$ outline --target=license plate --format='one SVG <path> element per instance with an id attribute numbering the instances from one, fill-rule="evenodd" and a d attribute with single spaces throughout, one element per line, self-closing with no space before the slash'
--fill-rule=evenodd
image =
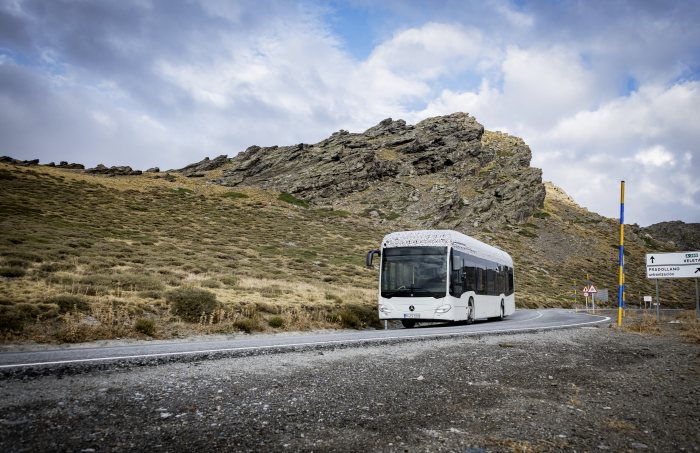
<path id="1" fill-rule="evenodd" d="M 415 314 L 412 313 L 408 314 L 404 314 L 404 318 L 420 318 L 420 314 Z"/>

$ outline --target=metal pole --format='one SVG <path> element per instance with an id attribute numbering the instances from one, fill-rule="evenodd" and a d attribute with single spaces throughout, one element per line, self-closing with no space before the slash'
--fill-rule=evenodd
<path id="1" fill-rule="evenodd" d="M 695 280 L 696 300 L 696 319 L 700 319 L 700 293 L 698 287 L 698 280 L 696 277 Z"/>
<path id="2" fill-rule="evenodd" d="M 620 326 L 622 325 L 624 298 L 624 192 L 625 182 L 621 180 L 620 214 L 620 234 L 619 257 L 619 276 L 618 299 L 618 314 L 617 325 Z"/>
<path id="3" fill-rule="evenodd" d="M 656 279 L 656 300 L 657 306 L 656 304 L 657 317 L 657 321 L 660 321 L 660 308 L 659 289 L 659 279 Z"/>
<path id="4" fill-rule="evenodd" d="M 388 321 L 386 320 L 384 320 L 384 330 L 388 330 Z"/>

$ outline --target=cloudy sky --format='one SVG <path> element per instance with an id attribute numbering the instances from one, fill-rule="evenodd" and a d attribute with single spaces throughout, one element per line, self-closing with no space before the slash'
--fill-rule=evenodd
<path id="1" fill-rule="evenodd" d="M 174 168 L 221 154 L 234 155 L 250 145 L 280 145 L 317 142 L 341 128 L 358 133 L 388 117 L 415 123 L 427 117 L 461 111 L 470 113 L 487 128 L 523 137 L 533 150 L 533 165 L 543 169 L 545 178 L 566 190 L 579 204 L 611 218 L 619 215 L 619 180 L 627 180 L 626 221 L 643 225 L 673 219 L 700 223 L 700 85 L 700 1 L 449 1 L 320 1 L 124 0 L 62 1 L 0 0 L 0 154 L 23 159 L 40 158 L 42 162 L 66 160 L 79 163 Z"/>

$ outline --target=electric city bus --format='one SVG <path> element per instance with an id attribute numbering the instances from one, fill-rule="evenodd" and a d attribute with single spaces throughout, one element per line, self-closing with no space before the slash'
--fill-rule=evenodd
<path id="1" fill-rule="evenodd" d="M 423 230 L 391 233 L 384 237 L 380 249 L 368 251 L 366 258 L 366 265 L 371 268 L 375 255 L 379 255 L 381 263 L 380 267 L 378 308 L 380 320 L 400 320 L 405 328 L 413 328 L 418 322 L 455 321 L 472 322 L 476 319 L 488 318 L 501 319 L 515 312 L 513 259 L 506 252 L 458 232 L 449 230 Z"/>

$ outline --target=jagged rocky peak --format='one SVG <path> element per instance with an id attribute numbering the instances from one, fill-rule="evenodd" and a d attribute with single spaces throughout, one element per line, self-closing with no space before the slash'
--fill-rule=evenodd
<path id="1" fill-rule="evenodd" d="M 541 179 L 541 171 L 530 167 L 531 150 L 521 139 L 497 132 L 485 132 L 483 126 L 466 113 L 455 113 L 450 115 L 429 118 L 414 125 L 407 125 L 405 121 L 386 119 L 362 133 L 351 133 L 341 130 L 317 144 L 265 147 L 252 146 L 232 159 L 231 165 L 216 182 L 228 186 L 254 186 L 289 193 L 318 205 L 332 205 L 389 219 L 400 216 L 423 226 L 467 227 L 492 222 L 522 222 L 543 205 L 545 191 Z"/>

